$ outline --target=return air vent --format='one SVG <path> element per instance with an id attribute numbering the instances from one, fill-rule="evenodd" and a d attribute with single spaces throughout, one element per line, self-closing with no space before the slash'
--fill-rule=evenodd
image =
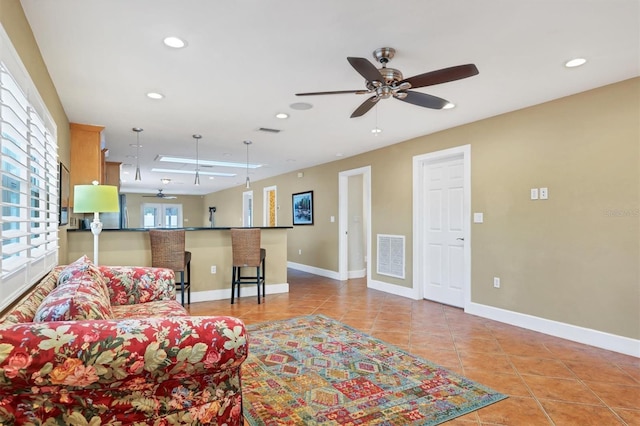
<path id="1" fill-rule="evenodd" d="M 267 128 L 261 127 L 257 130 L 264 132 L 273 133 L 278 133 L 282 131 L 278 129 Z"/>
<path id="2" fill-rule="evenodd" d="M 393 235 L 377 234 L 377 273 L 380 274 L 405 279 L 405 237 L 400 235 Z"/>

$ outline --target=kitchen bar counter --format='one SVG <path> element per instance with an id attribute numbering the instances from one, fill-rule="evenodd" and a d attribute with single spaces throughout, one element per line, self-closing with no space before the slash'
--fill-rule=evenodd
<path id="1" fill-rule="evenodd" d="M 232 271 L 232 260 L 230 228 L 186 228 L 186 250 L 192 252 L 191 268 L 192 294 L 192 302 L 226 299 L 230 298 Z M 139 266 L 151 266 L 151 251 L 147 229 L 140 228 L 117 230 L 103 230 L 99 238 L 99 249 L 100 263 L 106 265 Z M 261 235 L 261 247 L 266 249 L 266 290 L 267 294 L 288 292 L 287 273 L 287 230 L 292 227 L 263 227 Z M 91 258 L 93 257 L 93 236 L 90 230 L 74 230 L 67 230 L 68 250 L 68 258 L 70 263 L 85 254 Z M 244 285 L 241 290 L 242 296 L 256 295 L 256 286 Z M 214 265 L 216 273 L 211 272 Z"/>

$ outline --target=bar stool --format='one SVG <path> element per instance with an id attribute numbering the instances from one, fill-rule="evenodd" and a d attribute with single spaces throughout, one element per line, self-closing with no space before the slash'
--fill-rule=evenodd
<path id="1" fill-rule="evenodd" d="M 265 268 L 266 250 L 260 247 L 261 230 L 258 228 L 233 228 L 231 230 L 233 274 L 232 275 L 232 285 L 231 304 L 234 304 L 235 289 L 237 285 L 237 297 L 240 298 L 240 286 L 243 284 L 257 284 L 258 305 L 260 303 L 261 284 L 262 286 L 262 296 L 266 298 L 265 285 Z M 255 275 L 242 275 L 243 268 L 255 268 Z"/>
<path id="2" fill-rule="evenodd" d="M 185 290 L 187 293 L 188 303 L 190 306 L 190 271 L 191 251 L 185 251 L 185 230 L 166 230 L 150 229 L 149 233 L 151 245 L 152 263 L 152 267 L 168 268 L 180 273 L 180 283 L 176 282 L 176 288 L 180 288 L 182 305 L 184 306 L 185 302 Z"/>

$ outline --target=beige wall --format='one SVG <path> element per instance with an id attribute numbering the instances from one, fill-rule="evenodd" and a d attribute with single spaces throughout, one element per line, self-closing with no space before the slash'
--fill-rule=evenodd
<path id="1" fill-rule="evenodd" d="M 181 204 L 183 207 L 183 215 L 184 227 L 209 227 L 208 217 L 208 211 L 204 206 L 204 197 L 199 195 L 180 195 L 175 199 L 163 199 L 159 198 L 143 197 L 143 194 L 126 193 L 126 201 L 129 220 L 129 228 L 138 228 L 142 227 L 141 218 L 141 207 L 143 203 L 168 204 Z M 207 213 L 203 214 L 205 210 Z"/>
<path id="2" fill-rule="evenodd" d="M 59 160 L 69 168 L 70 158 L 69 150 L 70 144 L 69 122 L 49 74 L 22 8 L 18 0 L 0 0 L 0 21 L 32 79 L 40 95 L 57 125 L 57 136 L 59 148 Z M 59 263 L 67 263 L 67 243 L 66 226 L 60 228 L 59 238 Z"/>
<path id="3" fill-rule="evenodd" d="M 484 213 L 485 223 L 472 225 L 472 253 L 471 298 L 473 302 L 636 339 L 640 338 L 640 149 L 640 79 L 637 78 L 419 138 L 357 156 L 303 170 L 304 177 L 298 178 L 298 171 L 253 183 L 256 222 L 262 223 L 262 187 L 276 185 L 278 192 L 278 225 L 291 225 L 291 193 L 314 190 L 315 226 L 295 227 L 289 231 L 288 261 L 332 271 L 338 271 L 338 222 L 329 222 L 330 215 L 338 216 L 338 172 L 370 165 L 372 169 L 372 271 L 375 271 L 376 233 L 405 235 L 407 252 L 406 279 L 402 280 L 373 274 L 373 279 L 406 287 L 412 287 L 412 156 L 466 144 L 471 144 L 471 211 Z M 204 204 L 218 206 L 218 226 L 240 225 L 243 186 L 208 195 Z M 530 201 L 529 190 L 535 187 L 549 187 L 549 201 Z M 503 287 L 497 292 L 492 286 L 493 276 L 501 277 Z"/>

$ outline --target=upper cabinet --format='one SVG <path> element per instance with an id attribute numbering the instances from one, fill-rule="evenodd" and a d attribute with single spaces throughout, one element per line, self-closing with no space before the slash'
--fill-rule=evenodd
<path id="1" fill-rule="evenodd" d="M 94 180 L 104 184 L 106 178 L 105 153 L 102 136 L 103 126 L 86 125 L 84 124 L 70 123 L 70 193 L 70 205 L 73 206 L 73 192 L 74 185 L 82 185 L 91 184 Z"/>
<path id="2" fill-rule="evenodd" d="M 105 178 L 102 184 L 117 186 L 119 193 L 120 191 L 120 174 L 121 162 L 111 162 L 107 161 L 105 164 Z"/>

